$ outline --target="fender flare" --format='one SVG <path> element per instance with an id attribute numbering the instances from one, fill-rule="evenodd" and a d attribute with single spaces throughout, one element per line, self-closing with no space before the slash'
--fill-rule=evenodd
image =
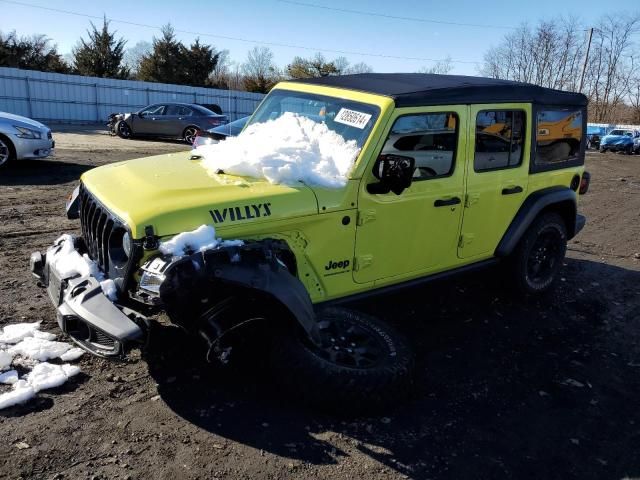
<path id="1" fill-rule="evenodd" d="M 200 300 L 217 292 L 231 291 L 235 294 L 242 292 L 269 300 L 284 308 L 297 322 L 313 341 L 318 340 L 318 330 L 314 308 L 309 295 L 303 284 L 291 271 L 295 266 L 287 266 L 279 257 L 295 258 L 285 242 L 277 240 L 251 241 L 239 246 L 217 248 L 170 260 L 164 272 L 165 279 L 160 288 L 160 299 L 168 309 L 189 311 L 188 305 L 197 305 Z M 226 324 L 220 332 L 220 337 L 224 336 L 224 331 L 235 326 Z M 193 322 L 193 318 L 185 320 Z"/>
<path id="2" fill-rule="evenodd" d="M 567 187 L 559 186 L 542 189 L 534 192 L 527 197 L 518 211 L 498 245 L 495 251 L 495 257 L 505 257 L 511 254 L 526 231 L 540 213 L 556 205 L 560 208 L 566 223 L 568 239 L 575 237 L 576 232 L 577 196 L 576 192 Z"/>

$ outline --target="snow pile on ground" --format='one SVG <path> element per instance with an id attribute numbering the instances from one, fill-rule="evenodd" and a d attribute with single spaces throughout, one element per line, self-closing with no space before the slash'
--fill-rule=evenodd
<path id="1" fill-rule="evenodd" d="M 11 385 L 11 390 L 0 394 L 0 409 L 26 402 L 35 396 L 37 392 L 62 385 L 71 377 L 80 372 L 79 368 L 68 363 L 60 365 L 46 362 L 46 360 L 58 358 L 65 362 L 72 361 L 80 357 L 84 351 L 67 343 L 54 341 L 56 336 L 51 333 L 39 331 L 40 322 L 6 325 L 0 335 L 0 384 Z M 32 366 L 32 370 L 20 378 L 17 370 L 13 369 L 6 371 L 11 365 Z"/>
<path id="2" fill-rule="evenodd" d="M 113 301 L 117 300 L 117 291 L 114 282 L 110 279 L 105 279 L 104 275 L 99 269 L 97 263 L 90 258 L 87 254 L 80 255 L 74 247 L 74 240 L 72 236 L 68 234 L 64 234 L 56 240 L 55 244 L 58 245 L 58 249 L 50 251 L 51 258 L 50 262 L 54 265 L 63 278 L 71 277 L 76 275 L 85 276 L 90 275 L 96 278 L 100 283 L 102 290 L 109 299 Z"/>
<path id="3" fill-rule="evenodd" d="M 350 171 L 359 152 L 359 148 L 354 140 L 346 141 L 342 136 L 331 130 L 324 124 L 288 111 L 278 118 L 267 122 L 249 125 L 238 137 L 229 137 L 223 142 L 198 147 L 194 153 L 203 157 L 203 165 L 213 172 L 221 170 L 228 174 L 267 179 L 270 183 L 294 185 L 299 182 L 331 188 L 343 187 L 346 183 Z"/>
<path id="4" fill-rule="evenodd" d="M 215 248 L 219 246 L 223 247 L 240 246 L 244 243 L 242 240 L 223 240 L 216 237 L 215 227 L 207 225 L 202 225 L 194 230 L 176 235 L 169 240 L 161 243 L 159 248 L 162 253 L 169 255 L 180 256 Z"/>

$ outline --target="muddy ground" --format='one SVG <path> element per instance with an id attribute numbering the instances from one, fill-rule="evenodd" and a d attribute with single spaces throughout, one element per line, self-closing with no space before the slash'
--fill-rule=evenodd
<path id="1" fill-rule="evenodd" d="M 414 344 L 418 365 L 417 388 L 409 402 L 381 417 L 346 420 L 310 411 L 283 396 L 261 375 L 239 377 L 206 367 L 180 333 L 166 326 L 158 331 L 154 349 L 120 364 L 84 355 L 79 364 L 84 372 L 59 389 L 42 392 L 32 403 L 0 412 L 0 478 L 130 478 L 134 479 L 219 478 L 376 478 L 447 479 L 451 478 L 586 479 L 640 477 L 640 156 L 588 153 L 587 164 L 594 180 L 581 208 L 588 218 L 586 229 L 571 243 L 562 279 L 554 293 L 542 298 L 517 298 L 506 291 L 496 270 L 373 300 L 356 306 L 392 321 Z M 45 247 L 62 232 L 77 232 L 77 223 L 64 219 L 62 204 L 83 171 L 100 164 L 187 148 L 179 143 L 152 141 L 126 141 L 90 131 L 56 133 L 57 155 L 49 160 L 18 162 L 0 174 L 0 323 L 43 320 L 43 329 L 56 331 L 53 307 L 28 273 L 29 253 Z M 22 441 L 30 448 L 16 447 Z"/>

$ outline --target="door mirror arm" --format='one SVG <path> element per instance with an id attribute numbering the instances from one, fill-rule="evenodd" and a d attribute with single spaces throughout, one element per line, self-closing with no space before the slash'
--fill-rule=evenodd
<path id="1" fill-rule="evenodd" d="M 411 185 L 415 166 L 415 159 L 411 157 L 391 154 L 382 154 L 377 158 L 374 168 L 374 175 L 381 181 L 367 185 L 367 191 L 372 194 L 385 194 L 391 192 L 399 195 L 407 188 Z"/>

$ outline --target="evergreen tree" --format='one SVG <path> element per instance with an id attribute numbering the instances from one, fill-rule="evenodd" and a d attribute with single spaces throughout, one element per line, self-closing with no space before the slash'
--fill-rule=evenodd
<path id="1" fill-rule="evenodd" d="M 0 32 L 0 66 L 36 70 L 48 72 L 67 73 L 71 70 L 58 52 L 55 45 L 50 45 L 50 40 L 44 35 L 37 35 L 30 37 L 18 37 L 15 31 L 5 35 Z"/>
<path id="2" fill-rule="evenodd" d="M 105 17 L 103 23 L 102 29 L 98 30 L 95 25 L 91 22 L 91 30 L 86 31 L 89 38 L 86 42 L 82 37 L 78 46 L 74 48 L 73 52 L 75 68 L 79 74 L 83 75 L 107 78 L 129 78 L 129 71 L 122 63 L 126 41 L 122 38 L 116 39 L 115 32 L 109 32 L 109 23 Z"/>
<path id="3" fill-rule="evenodd" d="M 185 73 L 184 83 L 195 86 L 204 86 L 207 82 L 209 75 L 214 71 L 219 59 L 219 55 L 212 46 L 199 43 L 199 38 L 187 49 L 185 49 L 185 64 L 184 75 Z"/>
<path id="4" fill-rule="evenodd" d="M 138 79 L 146 81 L 167 83 L 182 84 L 185 77 L 184 70 L 185 48 L 182 43 L 177 40 L 173 29 L 169 23 L 162 27 L 162 36 L 159 38 L 153 38 L 153 47 L 151 53 L 142 57 L 138 73 Z"/>

